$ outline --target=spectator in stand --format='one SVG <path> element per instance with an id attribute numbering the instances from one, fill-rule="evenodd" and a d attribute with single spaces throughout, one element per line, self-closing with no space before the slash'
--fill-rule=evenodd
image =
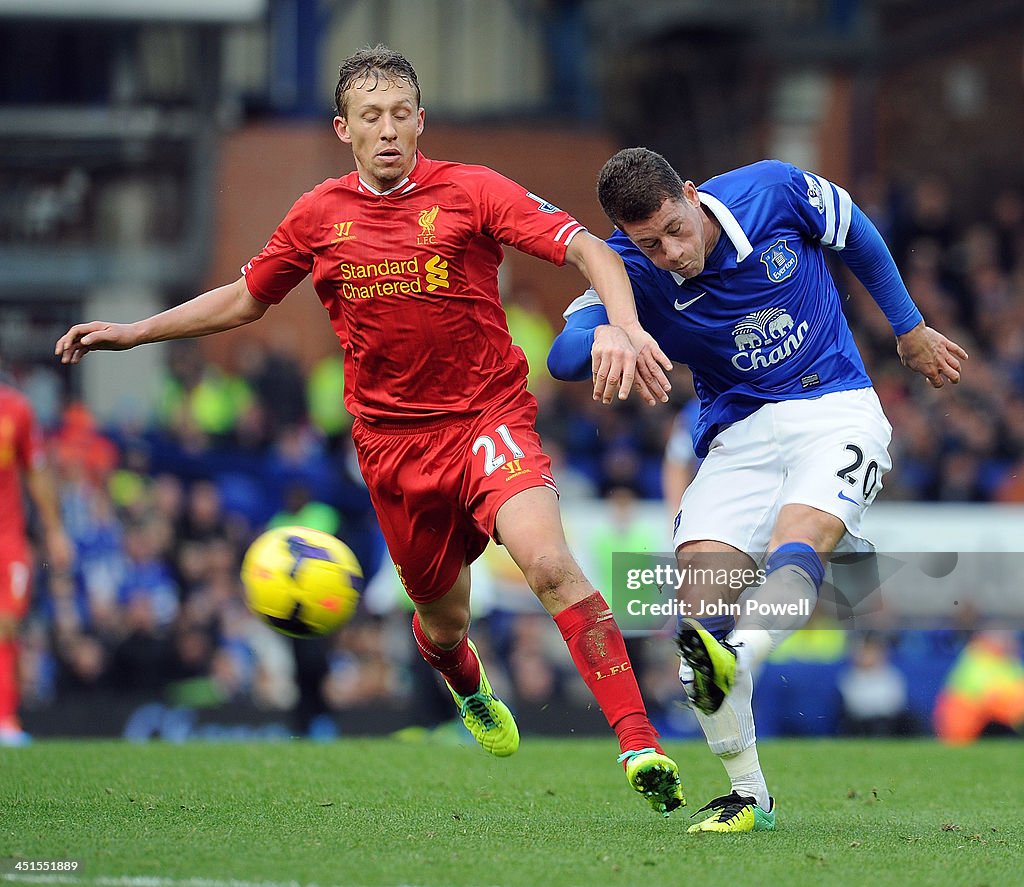
<path id="1" fill-rule="evenodd" d="M 198 481 L 188 490 L 185 509 L 175 533 L 177 538 L 193 542 L 205 543 L 228 537 L 227 519 L 223 512 L 220 495 L 215 484 L 209 481 Z"/>
<path id="2" fill-rule="evenodd" d="M 338 354 L 330 354 L 319 361 L 313 368 L 308 377 L 306 384 L 306 400 L 309 406 L 309 418 L 314 428 L 324 436 L 328 452 L 333 454 L 338 452 L 347 440 L 352 423 L 352 417 L 344 405 L 344 357 Z"/>
<path id="3" fill-rule="evenodd" d="M 243 368 L 243 379 L 258 400 L 266 414 L 266 429 L 270 438 L 274 437 L 284 428 L 305 424 L 307 415 L 306 400 L 306 380 L 295 354 L 297 349 L 287 328 L 277 331 L 268 346 L 257 340 L 250 341 L 241 351 L 241 361 Z"/>
<path id="4" fill-rule="evenodd" d="M 222 445 L 230 443 L 243 416 L 252 406 L 254 400 L 252 390 L 244 380 L 204 361 L 195 343 L 186 343 L 173 346 L 168 373 L 165 379 L 158 412 L 162 423 L 182 444 L 195 449 L 203 449 L 212 444 Z"/>
<path id="5" fill-rule="evenodd" d="M 1010 275 L 1024 266 L 1024 195 L 1020 190 L 1010 188 L 1000 191 L 993 203 L 993 219 L 997 243 L 999 266 L 1004 273 Z"/>
<path id="6" fill-rule="evenodd" d="M 169 538 L 164 525 L 151 522 L 144 525 L 128 527 L 125 532 L 124 547 L 125 561 L 117 598 L 120 612 L 127 621 L 128 635 L 121 638 L 114 657 L 120 670 L 128 672 L 153 667 L 153 674 L 144 679 L 138 675 L 121 675 L 136 686 L 158 686 L 173 673 L 173 650 L 170 643 L 170 634 L 179 610 L 179 590 L 175 583 L 167 558 Z"/>
<path id="7" fill-rule="evenodd" d="M 838 683 L 842 704 L 840 732 L 847 735 L 862 736 L 886 736 L 909 735 L 917 731 L 908 709 L 907 681 L 904 675 L 890 663 L 888 646 L 883 638 L 876 634 L 866 634 L 855 646 L 849 667 L 839 674 Z"/>
<path id="8" fill-rule="evenodd" d="M 119 454 L 113 442 L 99 431 L 94 417 L 84 404 L 75 402 L 68 405 L 63 411 L 62 422 L 49 444 L 56 466 L 61 472 L 83 477 L 87 481 L 94 485 L 102 484 L 118 463 Z"/>
<path id="9" fill-rule="evenodd" d="M 969 642 L 957 660 L 936 703 L 934 714 L 936 732 L 943 741 L 953 744 L 967 744 L 986 734 L 995 733 L 1001 734 L 1024 731 L 1024 664 L 1022 660 L 1020 639 L 1014 632 L 1007 630 L 985 630 L 977 633 Z"/>
<path id="10" fill-rule="evenodd" d="M 502 296 L 510 333 L 515 344 L 523 351 L 528 363 L 528 388 L 536 394 L 539 390 L 550 386 L 552 382 L 546 366 L 546 358 L 555 334 L 551 324 L 539 307 L 536 293 L 528 286 L 522 285 L 517 287 L 510 287 Z"/>
<path id="11" fill-rule="evenodd" d="M 284 507 L 269 520 L 267 529 L 290 526 L 301 526 L 319 530 L 343 538 L 341 516 L 337 510 L 328 504 L 315 500 L 311 495 L 309 488 L 302 484 L 294 484 L 286 490 Z"/>

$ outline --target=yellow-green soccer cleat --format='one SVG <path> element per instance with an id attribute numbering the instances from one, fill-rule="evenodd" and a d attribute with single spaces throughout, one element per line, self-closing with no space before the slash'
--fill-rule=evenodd
<path id="1" fill-rule="evenodd" d="M 634 790 L 644 795 L 655 811 L 667 817 L 670 812 L 686 804 L 683 794 L 677 766 L 673 760 L 651 748 L 645 748 L 639 750 L 625 752 L 617 758 L 619 763 L 625 762 L 625 770 L 628 782 Z"/>
<path id="2" fill-rule="evenodd" d="M 735 683 L 737 659 L 735 649 L 725 641 L 719 641 L 696 620 L 684 617 L 681 621 L 676 641 L 681 654 L 693 671 L 694 679 L 688 695 L 693 705 L 706 714 L 712 714 L 717 711 Z"/>
<path id="3" fill-rule="evenodd" d="M 459 708 L 460 714 L 466 727 L 483 749 L 493 755 L 501 757 L 512 755 L 519 748 L 519 736 L 518 729 L 510 709 L 500 700 L 494 696 L 475 645 L 469 640 L 469 645 L 480 664 L 480 684 L 477 692 L 469 696 L 463 697 L 456 693 L 449 685 L 449 689 Z"/>
<path id="4" fill-rule="evenodd" d="M 710 816 L 688 828 L 689 833 L 711 832 L 728 833 L 742 833 L 760 831 L 774 831 L 776 823 L 776 816 L 774 799 L 769 799 L 769 808 L 766 812 L 753 798 L 734 793 L 714 799 L 698 811 L 694 816 L 707 811 L 712 811 Z"/>

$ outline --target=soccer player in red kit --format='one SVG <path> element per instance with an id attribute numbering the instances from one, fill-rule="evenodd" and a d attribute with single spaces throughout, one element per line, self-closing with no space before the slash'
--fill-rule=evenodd
<path id="1" fill-rule="evenodd" d="M 576 665 L 617 735 L 629 783 L 664 814 L 683 803 L 676 765 L 662 751 L 645 709 L 621 636 L 607 603 L 585 578 L 565 542 L 550 465 L 535 430 L 536 402 L 526 389 L 527 367 L 523 352 L 511 342 L 498 291 L 497 274 L 504 243 L 556 264 L 573 263 L 605 299 L 612 322 L 621 332 L 615 346 L 595 358 L 595 396 L 607 401 L 636 387 L 648 402 L 666 398 L 668 361 L 637 321 L 629 282 L 619 257 L 566 213 L 488 168 L 427 159 L 416 149 L 424 121 L 416 73 L 404 57 L 380 45 L 343 61 L 336 92 L 335 134 L 353 150 L 357 171 L 325 182 L 299 198 L 262 251 L 245 266 L 240 279 L 149 319 L 127 325 L 96 322 L 74 326 L 55 346 L 64 363 L 75 363 L 91 349 L 124 349 L 143 343 L 212 333 L 256 320 L 309 274 L 345 351 L 345 401 L 355 419 L 351 436 L 390 554 L 414 606 L 413 633 L 422 657 L 444 676 L 466 725 L 484 749 L 500 757 L 515 752 L 520 740 L 512 713 L 493 693 L 469 635 L 471 565 L 492 538 L 504 544 L 564 637 Z"/>
<path id="2" fill-rule="evenodd" d="M 28 400 L 17 390 L 0 382 L 0 523 L 0 746 L 24 745 L 30 740 L 21 727 L 17 712 L 19 700 L 17 631 L 19 623 L 28 610 L 32 569 L 21 487 L 23 480 L 35 507 L 45 534 L 45 545 L 52 571 L 67 571 L 71 562 L 71 545 L 63 529 L 55 487 L 46 466 L 41 436 Z"/>

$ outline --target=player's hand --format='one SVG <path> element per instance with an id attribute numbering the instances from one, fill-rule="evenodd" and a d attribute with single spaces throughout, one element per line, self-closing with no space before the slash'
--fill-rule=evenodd
<path id="1" fill-rule="evenodd" d="M 638 326 L 634 332 L 636 343 L 622 327 L 609 325 L 597 326 L 592 354 L 592 369 L 594 385 L 594 399 L 610 404 L 617 391 L 618 399 L 625 400 L 634 386 L 648 404 L 654 404 L 668 399 L 667 392 L 670 387 L 668 380 L 659 364 L 659 358 L 671 366 L 653 339 Z"/>
<path id="2" fill-rule="evenodd" d="M 897 350 L 903 365 L 925 376 L 934 388 L 941 388 L 947 380 L 954 384 L 960 382 L 962 362 L 968 359 L 968 354 L 963 348 L 937 331 L 922 323 L 897 338 Z"/>
<path id="3" fill-rule="evenodd" d="M 606 404 L 611 402 L 617 391 L 619 399 L 626 399 L 632 387 L 636 367 L 637 353 L 628 335 L 621 327 L 610 325 L 604 325 L 596 327 L 592 351 L 592 372 L 594 385 L 593 398 Z"/>
<path id="4" fill-rule="evenodd" d="M 54 354 L 60 358 L 62 364 L 77 364 L 85 355 L 94 350 L 118 351 L 130 349 L 138 343 L 135 324 L 122 324 L 98 321 L 74 325 L 57 341 Z"/>
<path id="5" fill-rule="evenodd" d="M 673 369 L 671 360 L 666 356 L 653 336 L 638 325 L 627 331 L 631 342 L 637 351 L 636 374 L 634 380 L 634 386 L 648 404 L 653 405 L 658 402 L 668 402 L 671 385 L 666 374 Z"/>

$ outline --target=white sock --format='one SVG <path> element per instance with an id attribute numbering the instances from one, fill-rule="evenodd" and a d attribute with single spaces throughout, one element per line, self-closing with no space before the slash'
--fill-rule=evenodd
<path id="1" fill-rule="evenodd" d="M 718 711 L 712 714 L 705 714 L 694 707 L 693 711 L 704 732 L 710 749 L 722 762 L 730 779 L 732 790 L 744 796 L 754 797 L 762 808 L 767 810 L 769 794 L 757 755 L 754 719 L 751 705 L 753 682 L 750 671 L 738 671 L 734 688 L 726 697 Z M 691 674 L 684 675 L 684 669 L 688 672 L 689 668 L 684 662 L 680 670 L 682 679 L 690 679 Z"/>
<path id="2" fill-rule="evenodd" d="M 754 798 L 759 806 L 765 811 L 769 810 L 769 794 L 759 761 L 756 744 L 735 755 L 721 755 L 720 758 L 731 781 L 732 790 L 739 795 Z"/>

